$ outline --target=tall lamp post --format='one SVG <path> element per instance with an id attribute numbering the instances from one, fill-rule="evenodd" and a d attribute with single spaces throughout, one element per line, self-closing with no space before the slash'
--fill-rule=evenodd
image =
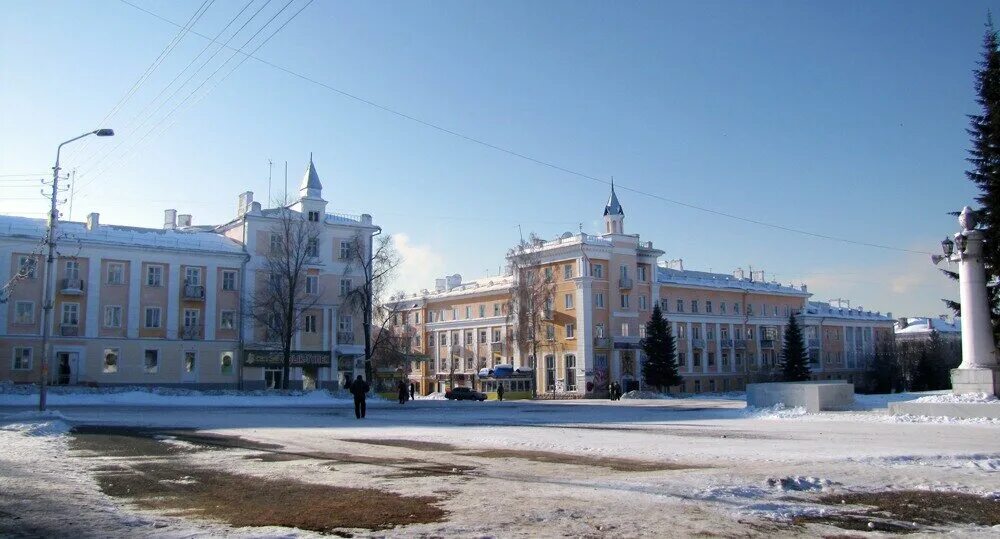
<path id="1" fill-rule="evenodd" d="M 70 143 L 91 135 L 102 137 L 113 136 L 115 132 L 111 129 L 104 128 L 85 133 L 61 143 L 57 148 L 56 160 L 53 169 L 53 180 L 50 201 L 50 208 L 46 235 L 47 253 L 43 290 L 42 347 L 42 354 L 39 378 L 39 411 L 45 411 L 46 405 L 46 389 L 50 359 L 50 347 L 49 338 L 51 313 L 54 301 L 53 295 L 54 289 L 54 263 L 56 247 L 56 230 L 58 223 L 57 199 L 60 165 L 60 155 L 62 147 Z"/>
<path id="2" fill-rule="evenodd" d="M 1000 396 L 1000 370 L 990 317 L 990 307 L 988 299 L 984 266 L 982 258 L 983 232 L 976 229 L 977 219 L 975 212 L 967 205 L 962 211 L 958 220 L 962 230 L 954 235 L 954 239 L 946 238 L 942 243 L 943 255 L 932 255 L 932 261 L 936 264 L 943 260 L 958 263 L 962 326 L 962 364 L 951 372 L 952 387 L 955 394 L 972 393 L 983 393 Z"/>

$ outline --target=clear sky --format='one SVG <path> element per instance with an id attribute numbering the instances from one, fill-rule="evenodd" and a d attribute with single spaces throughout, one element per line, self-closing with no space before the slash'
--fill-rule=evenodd
<path id="1" fill-rule="evenodd" d="M 466 1 L 346 2 L 317 0 L 256 53 L 262 58 L 357 96 L 481 140 L 597 178 L 614 177 L 627 215 L 626 231 L 640 234 L 692 269 L 727 272 L 752 266 L 783 282 L 808 283 L 815 299 L 850 298 L 853 305 L 900 315 L 934 315 L 946 312 L 938 298 L 957 296 L 957 287 L 936 272 L 927 256 L 830 241 L 746 223 L 637 194 L 633 189 L 732 214 L 823 234 L 936 253 L 944 236 L 958 228 L 949 212 L 971 202 L 975 192 L 966 178 L 967 114 L 975 111 L 972 72 L 978 59 L 986 12 L 997 2 L 692 2 Z M 457 272 L 469 278 L 496 273 L 507 247 L 518 240 L 518 226 L 550 238 L 568 230 L 598 231 L 608 186 L 477 145 L 391 114 L 250 59 L 216 86 L 237 61 L 231 61 L 171 116 L 166 115 L 231 55 L 225 49 L 176 94 L 172 92 L 216 50 L 211 48 L 166 91 L 161 92 L 209 42 L 189 33 L 107 123 L 119 136 L 77 142 L 64 153 L 63 166 L 79 174 L 72 212 L 76 221 L 97 210 L 103 222 L 159 227 L 166 207 L 193 214 L 195 224 L 219 223 L 234 217 L 238 192 L 252 189 L 259 201 L 267 198 L 268 158 L 274 162 L 274 194 L 282 190 L 284 161 L 294 190 L 312 151 L 331 211 L 372 214 L 408 257 L 400 288 L 430 287 L 434 276 Z M 0 211 L 40 215 L 47 207 L 31 177 L 10 176 L 49 172 L 57 143 L 96 127 L 177 34 L 178 28 L 116 0 L 86 1 L 6 0 L 0 10 Z M 215 0 L 193 29 L 214 37 L 246 3 L 242 0 Z M 181 25 L 197 11 L 203 0 L 130 0 Z M 241 45 L 287 1 L 273 0 L 230 44 Z M 296 0 L 247 48 L 251 48 L 309 0 Z M 221 38 L 226 39 L 267 0 L 256 0 Z"/>

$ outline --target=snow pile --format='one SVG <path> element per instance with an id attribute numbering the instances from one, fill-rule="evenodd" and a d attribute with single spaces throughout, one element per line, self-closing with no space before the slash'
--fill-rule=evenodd
<path id="1" fill-rule="evenodd" d="M 632 399 L 652 400 L 661 399 L 672 399 L 676 397 L 663 393 L 659 393 L 651 391 L 642 391 L 634 390 L 626 392 L 621 395 L 621 399 L 629 400 Z"/>
<path id="2" fill-rule="evenodd" d="M 440 392 L 434 392 L 436 393 L 431 393 L 425 396 L 416 396 L 414 400 L 447 400 L 444 393 Z"/>
<path id="3" fill-rule="evenodd" d="M 259 407 L 276 406 L 286 407 L 305 406 L 327 406 L 342 403 L 350 398 L 345 392 L 333 393 L 323 390 L 309 392 L 293 391 L 218 392 L 183 390 L 172 388 L 60 388 L 69 390 L 51 393 L 47 400 L 53 405 L 96 406 L 104 405 L 161 406 L 194 406 Z M 37 394 L 17 392 L 0 394 L 0 405 L 17 406 L 29 406 L 37 403 Z M 370 400 L 382 400 L 373 396 Z"/>
<path id="4" fill-rule="evenodd" d="M 783 491 L 821 491 L 826 490 L 838 484 L 826 479 L 816 477 L 796 476 L 789 476 L 780 478 L 769 478 L 764 482 L 769 488 L 776 489 Z"/>
<path id="5" fill-rule="evenodd" d="M 860 461 L 879 465 L 886 465 L 892 467 L 908 467 L 912 466 L 953 469 L 964 469 L 991 473 L 1000 471 L 1000 453 L 994 454 L 943 455 L 922 456 L 916 455 L 904 455 L 867 459 L 863 459 Z"/>
<path id="6" fill-rule="evenodd" d="M 782 403 L 778 403 L 771 407 L 762 408 L 748 407 L 743 411 L 743 415 L 748 418 L 757 419 L 783 419 L 796 418 L 804 416 L 808 413 L 804 407 L 787 407 Z"/>
<path id="7" fill-rule="evenodd" d="M 915 399 L 914 402 L 925 403 L 989 403 L 998 402 L 998 397 L 984 393 L 954 394 L 945 394 L 931 395 Z"/>
<path id="8" fill-rule="evenodd" d="M 724 502 L 726 506 L 735 507 L 733 513 L 753 516 L 775 520 L 786 521 L 802 516 L 819 516 L 828 513 L 824 508 L 783 500 L 777 497 L 784 497 L 786 490 L 780 485 L 785 484 L 790 486 L 799 485 L 804 487 L 814 481 L 822 485 L 824 482 L 830 485 L 835 483 L 816 478 L 790 477 L 781 479 L 767 479 L 765 486 L 747 485 L 713 487 L 697 493 L 694 497 L 713 502 Z M 799 488 L 798 490 L 813 490 L 809 488 Z M 770 485 L 770 481 L 775 481 L 775 486 Z M 790 487 L 788 490 L 797 490 Z"/>
<path id="9" fill-rule="evenodd" d="M 66 434 L 70 431 L 70 427 L 66 422 L 59 420 L 51 420 L 49 421 L 38 421 L 13 423 L 2 426 L 0 430 L 9 433 L 19 434 L 24 436 L 37 437 L 62 436 Z"/>

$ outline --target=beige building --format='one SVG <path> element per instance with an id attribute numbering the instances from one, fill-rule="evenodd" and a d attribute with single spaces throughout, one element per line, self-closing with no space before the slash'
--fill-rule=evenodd
<path id="1" fill-rule="evenodd" d="M 100 223 L 98 214 L 90 214 L 85 222 L 60 222 L 59 258 L 55 263 L 55 295 L 50 323 L 49 383 L 59 384 L 192 386 L 202 388 L 262 388 L 280 385 L 281 366 L 272 350 L 276 347 L 247 314 L 254 285 L 267 277 L 263 271 L 278 219 L 278 209 L 263 209 L 250 192 L 241 194 L 235 219 L 220 226 L 193 226 L 191 217 L 167 209 L 162 230 Z M 359 269 L 348 264 L 345 244 L 358 237 L 370 248 L 371 235 L 378 231 L 370 216 L 328 215 L 318 174 L 310 158 L 301 186 L 299 199 L 289 206 L 295 215 L 318 223 L 319 238 L 308 268 L 306 290 L 314 302 L 294 340 L 290 387 L 331 387 L 354 373 L 363 351 L 359 336 L 362 322 L 360 314 L 344 306 L 344 292 L 362 284 L 364 278 Z M 0 215 L 0 284 L 7 283 L 4 303 L 0 305 L 0 380 L 38 382 L 42 363 L 41 326 L 45 264 L 40 255 L 46 228 L 45 220 Z"/>
<path id="2" fill-rule="evenodd" d="M 432 359 L 427 376 L 418 376 L 423 392 L 442 391 L 454 380 L 455 385 L 472 385 L 479 370 L 506 363 L 533 374 L 539 392 L 570 396 L 601 396 L 615 380 L 626 389 L 643 387 L 641 341 L 655 302 L 659 304 L 677 339 L 677 358 L 686 392 L 717 392 L 743 389 L 749 381 L 771 379 L 779 363 L 784 333 L 790 314 L 795 313 L 804 327 L 815 379 L 843 379 L 858 382 L 878 341 L 892 342 L 892 315 L 833 308 L 809 301 L 807 288 L 768 282 L 738 273 L 734 275 L 685 270 L 681 261 L 666 263 L 659 260 L 664 253 L 638 235 L 625 233 L 625 213 L 613 189 L 604 211 L 605 231 L 601 234 L 568 234 L 531 246 L 539 274 L 551 278 L 553 294 L 546 308 L 536 357 L 516 346 L 510 299 L 517 284 L 513 275 L 464 282 L 458 274 L 437 281 L 435 288 L 400 298 L 406 331 L 414 334 L 414 349 Z"/>

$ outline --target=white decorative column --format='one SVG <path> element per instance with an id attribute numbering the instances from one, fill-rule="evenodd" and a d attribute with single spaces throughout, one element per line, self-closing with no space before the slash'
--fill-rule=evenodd
<path id="1" fill-rule="evenodd" d="M 583 266 L 581 260 L 581 276 L 577 278 L 577 288 L 575 298 L 576 303 L 575 307 L 577 328 L 577 371 L 583 371 L 583 376 L 577 376 L 578 392 L 586 392 L 587 385 L 593 382 L 594 372 L 594 328 L 592 283 L 594 278 L 582 274 Z M 602 388 L 594 387 L 595 392 Z"/>
<path id="2" fill-rule="evenodd" d="M 983 233 L 975 228 L 977 223 L 974 212 L 967 205 L 962 211 L 959 220 L 963 230 L 955 235 L 957 250 L 949 259 L 959 263 L 960 300 L 962 308 L 962 364 L 951 372 L 953 393 L 983 393 L 1000 395 L 1000 376 L 992 330 L 984 267 L 982 257 Z"/>
<path id="3" fill-rule="evenodd" d="M 142 315 L 140 312 L 141 307 L 140 302 L 141 274 L 142 261 L 134 257 L 129 264 L 129 274 L 127 278 L 128 294 L 128 323 L 126 333 L 128 337 L 133 339 L 138 337 L 138 332 Z"/>

